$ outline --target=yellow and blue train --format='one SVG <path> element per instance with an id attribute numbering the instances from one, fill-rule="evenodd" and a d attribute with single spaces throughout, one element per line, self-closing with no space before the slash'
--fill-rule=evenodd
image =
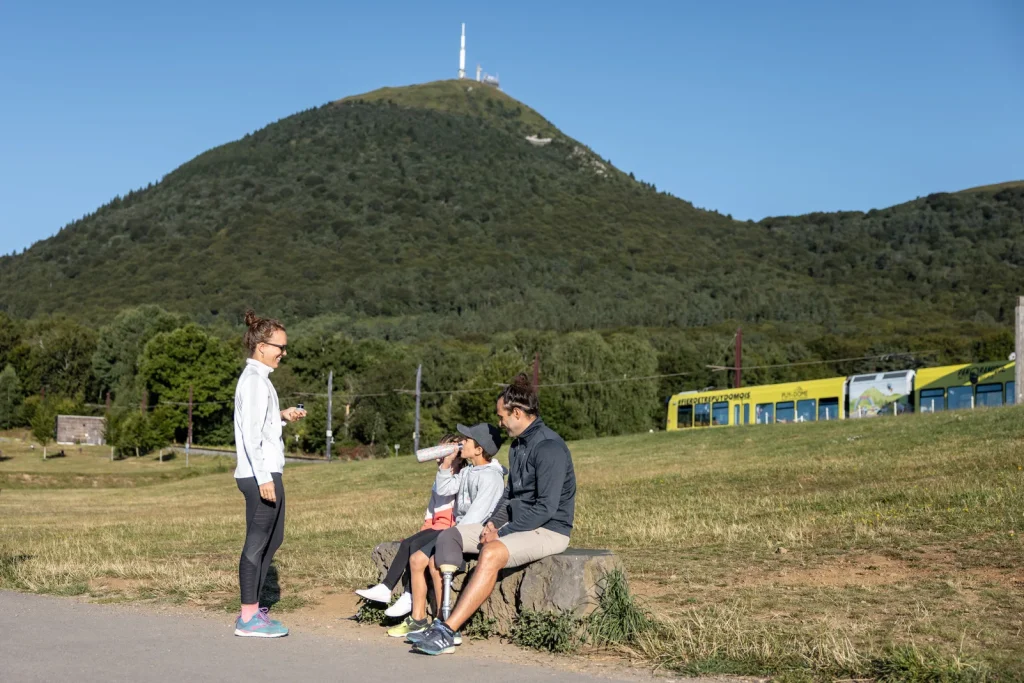
<path id="1" fill-rule="evenodd" d="M 863 418 L 909 412 L 930 412 L 1012 404 L 1015 396 L 1014 361 L 957 365 L 857 375 L 733 389 L 683 392 L 671 397 L 668 404 L 667 429 L 672 430 L 703 427 L 800 422 Z"/>

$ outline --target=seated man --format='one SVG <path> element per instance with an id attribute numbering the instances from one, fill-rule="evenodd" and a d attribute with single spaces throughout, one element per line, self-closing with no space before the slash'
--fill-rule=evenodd
<path id="1" fill-rule="evenodd" d="M 496 410 L 501 425 L 514 440 L 510 448 L 508 482 L 493 515 L 483 524 L 462 525 L 443 531 L 437 540 L 434 561 L 438 568 L 462 564 L 462 552 L 481 555 L 471 580 L 463 587 L 458 604 L 446 620 L 435 620 L 429 629 L 411 639 L 417 652 L 434 655 L 454 652 L 456 633 L 489 596 L 495 585 L 498 573 L 503 568 L 520 566 L 563 551 L 568 547 L 574 516 L 576 481 L 570 452 L 564 441 L 539 418 L 537 395 L 527 375 L 521 373 L 502 392 L 497 401 Z"/>

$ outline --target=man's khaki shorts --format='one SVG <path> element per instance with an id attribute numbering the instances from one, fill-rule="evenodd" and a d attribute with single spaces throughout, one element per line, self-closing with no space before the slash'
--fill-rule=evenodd
<path id="1" fill-rule="evenodd" d="M 511 533 L 498 539 L 508 549 L 509 557 L 505 567 L 508 568 L 521 566 L 545 557 L 558 554 L 566 550 L 570 540 L 568 536 L 541 528 L 532 531 Z M 461 533 L 464 552 L 468 554 L 479 554 L 480 550 L 479 538 L 484 526 L 480 523 L 455 526 Z"/>

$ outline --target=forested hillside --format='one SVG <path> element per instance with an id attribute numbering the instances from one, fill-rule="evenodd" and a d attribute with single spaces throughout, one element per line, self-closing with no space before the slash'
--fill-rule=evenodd
<path id="1" fill-rule="evenodd" d="M 290 358 L 274 378 L 284 395 L 313 407 L 311 419 L 290 437 L 295 448 L 321 449 L 326 408 L 322 399 L 328 370 L 336 371 L 336 431 L 349 446 L 408 442 L 412 431 L 410 390 L 418 363 L 425 367 L 425 436 L 432 437 L 456 421 L 489 417 L 494 386 L 541 356 L 542 390 L 544 414 L 569 437 L 642 431 L 661 424 L 666 396 L 683 389 L 729 386 L 735 328 L 745 327 L 746 383 L 1005 357 L 1010 350 L 1013 298 L 1024 290 L 1024 186 L 1016 183 L 934 195 L 874 211 L 825 213 L 742 222 L 666 194 L 623 171 L 506 94 L 474 83 L 444 82 L 372 92 L 302 112 L 196 157 L 151 186 L 120 197 L 24 252 L 0 258 L 0 426 L 44 424 L 54 410 L 102 410 L 108 392 L 130 438 L 150 443 L 183 438 L 188 386 L 197 394 L 197 439 L 209 443 L 230 441 L 230 392 L 241 361 L 240 320 L 246 306 L 287 321 L 292 339 Z"/>
<path id="2" fill-rule="evenodd" d="M 871 213 L 818 214 L 745 223 L 706 211 L 635 180 L 560 132 L 536 112 L 493 89 L 450 81 L 372 93 L 302 112 L 202 155 L 167 175 L 160 183 L 118 199 L 21 254 L 0 259 L 0 309 L 22 319 L 58 311 L 80 319 L 108 320 L 124 306 L 155 303 L 205 322 L 236 324 L 246 304 L 294 320 L 328 315 L 335 327 L 373 336 L 428 337 L 438 334 L 485 334 L 520 328 L 559 330 L 704 326 L 726 321 L 802 323 L 842 329 L 844 321 L 917 319 L 953 323 L 984 310 L 983 321 L 996 320 L 1023 284 L 1024 188 L 1008 188 L 962 195 L 939 195 Z M 530 144 L 528 134 L 554 138 L 548 145 Z"/>

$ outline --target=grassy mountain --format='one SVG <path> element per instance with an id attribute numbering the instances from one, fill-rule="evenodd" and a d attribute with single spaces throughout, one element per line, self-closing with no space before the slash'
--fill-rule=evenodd
<path id="1" fill-rule="evenodd" d="M 1005 320 L 1013 295 L 1024 287 L 1024 189 L 1015 185 L 956 195 L 940 194 L 881 211 L 822 214 L 739 222 L 665 194 L 619 170 L 584 145 L 564 135 L 538 113 L 498 91 L 474 83 L 446 81 L 402 88 L 387 88 L 305 111 L 194 158 L 152 186 L 118 198 L 19 255 L 0 258 L 0 309 L 20 318 L 52 313 L 107 319 L 124 306 L 153 302 L 205 322 L 236 321 L 246 305 L 292 320 L 325 317 L 337 328 L 400 336 L 485 334 L 515 328 L 563 330 L 628 326 L 694 327 L 730 320 L 789 323 L 843 333 L 864 326 L 954 326 L 966 317 L 983 324 Z"/>

